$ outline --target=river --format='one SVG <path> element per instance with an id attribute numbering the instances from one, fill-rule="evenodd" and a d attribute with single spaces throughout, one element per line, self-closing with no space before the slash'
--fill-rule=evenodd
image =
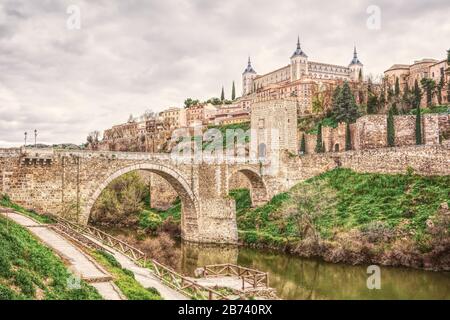
<path id="1" fill-rule="evenodd" d="M 175 241 L 173 251 L 177 253 L 172 256 L 171 266 L 181 273 L 188 275 L 193 275 L 195 269 L 208 264 L 229 263 L 237 264 L 256 269 L 269 273 L 269 283 L 271 287 L 275 288 L 279 297 L 285 299 L 315 300 L 319 299 L 445 299 L 450 300 L 450 273 L 418 270 L 405 268 L 381 267 L 381 289 L 368 289 L 366 283 L 369 276 L 367 272 L 367 266 L 355 266 L 329 263 L 316 259 L 307 259 L 281 253 L 234 246 L 212 245 L 201 245 Z M 107 230 L 117 235 L 118 231 Z M 152 253 L 147 251 L 148 255 L 152 257 Z M 145 252 L 145 248 L 140 248 Z M 129 231 L 125 234 L 130 235 Z"/>

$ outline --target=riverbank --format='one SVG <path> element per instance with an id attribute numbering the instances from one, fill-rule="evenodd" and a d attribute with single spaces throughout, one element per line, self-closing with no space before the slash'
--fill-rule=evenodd
<path id="1" fill-rule="evenodd" d="M 288 192 L 276 196 L 267 204 L 256 209 L 249 208 L 248 190 L 236 190 L 232 194 L 236 201 L 239 237 L 242 244 L 255 248 L 270 248 L 307 258 L 316 257 L 328 262 L 352 264 L 376 264 L 390 266 L 401 266 L 438 271 L 450 271 L 450 213 L 449 209 L 450 177 L 420 177 L 411 172 L 406 175 L 362 174 L 343 169 L 336 169 L 296 185 Z"/>
<path id="2" fill-rule="evenodd" d="M 268 248 L 308 258 L 320 258 L 327 262 L 353 264 L 376 264 L 390 266 L 400 266 L 439 271 L 450 271 L 450 213 L 449 208 L 450 176 L 424 177 L 412 173 L 392 175 L 357 173 L 347 169 L 336 169 L 300 183 L 287 192 L 276 195 L 268 204 L 257 208 L 251 208 L 250 192 L 246 189 L 233 190 L 229 193 L 235 200 L 240 243 L 251 248 Z M 128 176 L 114 182 L 101 197 L 99 208 L 95 208 L 97 220 L 93 222 L 104 227 L 110 225 L 131 227 L 135 230 L 126 240 L 146 251 L 157 260 L 175 267 L 177 253 L 167 249 L 174 246 L 173 239 L 180 235 L 181 205 L 178 199 L 166 212 L 150 208 L 145 185 L 135 176 Z M 134 213 L 126 212 L 119 204 L 121 199 L 133 199 L 129 194 L 138 196 Z M 110 210 L 110 198 L 115 206 L 113 215 Z M 155 239 L 158 234 L 163 235 Z M 119 220 L 113 221 L 118 216 Z"/>

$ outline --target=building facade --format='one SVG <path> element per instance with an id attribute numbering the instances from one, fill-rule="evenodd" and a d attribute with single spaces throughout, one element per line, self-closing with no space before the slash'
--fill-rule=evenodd
<path id="1" fill-rule="evenodd" d="M 308 56 L 301 48 L 300 40 L 298 38 L 296 49 L 290 58 L 290 62 L 288 65 L 263 75 L 258 75 L 252 65 L 249 57 L 247 68 L 243 71 L 242 80 L 243 86 L 242 90 L 243 98 L 252 99 L 252 104 L 259 102 L 287 98 L 294 98 L 297 104 L 299 114 L 311 112 L 312 102 L 312 96 L 320 90 L 331 90 L 338 84 L 344 81 L 353 82 L 363 82 L 363 65 L 358 58 L 356 47 L 354 49 L 353 58 L 348 66 L 337 65 L 325 63 L 310 61 Z"/>
<path id="2" fill-rule="evenodd" d="M 427 78 L 434 80 L 435 84 L 437 85 L 441 84 L 442 88 L 441 87 L 442 103 L 450 102 L 447 87 L 450 79 L 450 75 L 447 71 L 449 67 L 447 60 L 443 60 L 439 61 L 434 59 L 423 59 L 415 61 L 412 65 L 404 64 L 395 64 L 384 72 L 384 77 L 385 85 L 393 91 L 395 88 L 395 84 L 398 78 L 401 92 L 407 87 L 411 89 L 414 87 L 416 80 L 421 87 L 421 80 Z M 424 94 L 421 103 L 422 107 L 426 106 L 426 98 Z M 433 94 L 433 103 L 438 103 L 437 98 L 437 94 Z"/>

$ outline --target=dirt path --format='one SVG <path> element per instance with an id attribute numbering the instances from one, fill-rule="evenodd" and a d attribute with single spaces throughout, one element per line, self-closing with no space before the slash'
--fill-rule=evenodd
<path id="1" fill-rule="evenodd" d="M 13 212 L 0 212 L 1 215 L 13 221 L 29 230 L 33 234 L 41 241 L 55 252 L 65 261 L 69 264 L 69 269 L 74 275 L 79 276 L 88 282 L 97 289 L 99 293 L 104 299 L 111 300 L 123 300 L 123 296 L 111 280 L 111 276 L 89 257 L 72 243 L 45 225 L 37 222 L 32 219 L 20 214 Z"/>
<path id="2" fill-rule="evenodd" d="M 103 244 L 97 240 L 91 237 L 85 236 L 106 250 L 113 255 L 123 268 L 127 269 L 133 272 L 135 276 L 135 278 L 143 287 L 147 288 L 152 287 L 158 290 L 162 297 L 166 300 L 186 300 L 190 299 L 177 291 L 165 285 L 157 278 L 153 274 L 149 269 L 138 266 L 135 262 L 123 254 Z"/>

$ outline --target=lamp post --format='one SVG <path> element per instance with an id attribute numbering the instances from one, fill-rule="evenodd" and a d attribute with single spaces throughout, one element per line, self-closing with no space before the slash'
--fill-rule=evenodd
<path id="1" fill-rule="evenodd" d="M 27 132 L 24 132 L 24 146 L 26 149 L 27 136 Z"/>
<path id="2" fill-rule="evenodd" d="M 37 131 L 35 128 L 34 133 L 34 146 L 36 149 L 37 143 L 36 145 L 37 135 Z"/>

